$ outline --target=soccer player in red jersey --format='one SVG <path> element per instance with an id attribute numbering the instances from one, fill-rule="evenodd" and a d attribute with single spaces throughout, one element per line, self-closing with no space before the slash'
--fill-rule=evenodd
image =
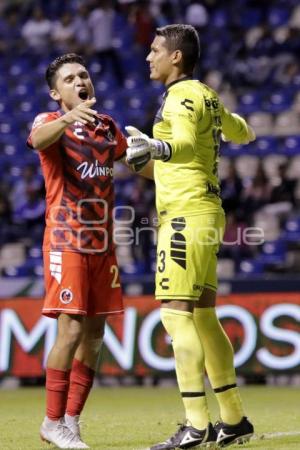
<path id="1" fill-rule="evenodd" d="M 114 197 L 113 184 L 113 162 L 126 156 L 126 139 L 110 116 L 99 114 L 93 107 L 96 102 L 93 85 L 83 59 L 77 54 L 66 54 L 55 59 L 49 66 L 46 73 L 51 98 L 59 103 L 59 111 L 40 114 L 35 118 L 27 144 L 38 151 L 46 187 L 46 224 L 43 247 L 46 295 L 42 314 L 57 319 L 58 331 L 56 340 L 48 358 L 46 372 L 46 415 L 40 430 L 41 438 L 61 448 L 89 448 L 81 439 L 78 421 L 93 382 L 104 331 L 105 320 L 108 315 L 123 313 L 123 307 L 119 276 L 112 236 L 112 218 Z"/>

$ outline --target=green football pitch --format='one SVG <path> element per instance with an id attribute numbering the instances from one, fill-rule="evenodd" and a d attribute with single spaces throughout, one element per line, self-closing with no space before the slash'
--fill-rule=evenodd
<path id="1" fill-rule="evenodd" d="M 175 431 L 178 422 L 182 421 L 183 415 L 181 400 L 175 387 L 149 387 L 129 388 L 125 387 L 103 388 L 99 387 L 93 389 L 82 417 L 82 433 L 85 441 L 89 444 L 91 449 L 104 450 L 144 450 L 151 444 L 162 441 Z M 248 415 L 254 423 L 256 433 L 254 439 L 242 447 L 238 446 L 231 446 L 230 448 L 270 450 L 275 449 L 285 450 L 289 449 L 300 450 L 300 390 L 296 388 L 259 386 L 261 387 L 242 387 L 241 392 Z M 44 390 L 39 388 L 24 388 L 10 391 L 0 391 L 0 450 L 24 450 L 51 449 L 55 447 L 40 443 L 38 430 L 44 414 Z M 210 395 L 209 400 L 213 420 L 217 419 L 217 406 L 214 399 Z"/>

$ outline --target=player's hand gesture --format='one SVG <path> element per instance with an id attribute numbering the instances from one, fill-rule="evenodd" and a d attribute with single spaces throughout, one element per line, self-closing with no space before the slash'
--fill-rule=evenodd
<path id="1" fill-rule="evenodd" d="M 127 139 L 127 144 L 128 146 L 126 154 L 126 159 L 128 164 L 133 165 L 136 171 L 141 170 L 147 163 L 151 158 L 154 159 L 166 161 L 170 158 L 171 154 L 171 150 L 169 146 L 166 142 L 160 140 L 152 139 L 133 126 L 126 126 L 125 128 L 129 135 L 130 135 Z"/>
<path id="2" fill-rule="evenodd" d="M 91 99 L 89 99 L 79 104 L 71 110 L 64 114 L 63 119 L 67 124 L 71 124 L 77 121 L 82 123 L 85 124 L 89 123 L 93 124 L 95 122 L 96 114 L 97 116 L 97 111 L 91 108 L 96 102 L 95 96 Z"/>

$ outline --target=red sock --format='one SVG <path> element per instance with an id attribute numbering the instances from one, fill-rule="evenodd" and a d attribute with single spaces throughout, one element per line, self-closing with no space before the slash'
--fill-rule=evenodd
<path id="1" fill-rule="evenodd" d="M 46 413 L 48 418 L 52 420 L 57 420 L 64 416 L 66 407 L 68 393 L 70 374 L 70 370 L 67 371 L 49 368 L 46 368 Z"/>
<path id="2" fill-rule="evenodd" d="M 96 372 L 78 360 L 74 359 L 73 361 L 70 378 L 70 384 L 67 403 L 66 413 L 71 416 L 79 415 L 82 411 L 88 396 L 93 383 L 93 380 Z"/>

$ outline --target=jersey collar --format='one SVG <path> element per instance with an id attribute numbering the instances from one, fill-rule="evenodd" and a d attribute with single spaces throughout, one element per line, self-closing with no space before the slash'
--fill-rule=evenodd
<path id="1" fill-rule="evenodd" d="M 170 83 L 166 85 L 166 90 L 168 91 L 171 86 L 180 82 L 188 80 L 192 80 L 194 78 L 191 76 L 185 76 L 185 77 L 177 79 Z"/>

